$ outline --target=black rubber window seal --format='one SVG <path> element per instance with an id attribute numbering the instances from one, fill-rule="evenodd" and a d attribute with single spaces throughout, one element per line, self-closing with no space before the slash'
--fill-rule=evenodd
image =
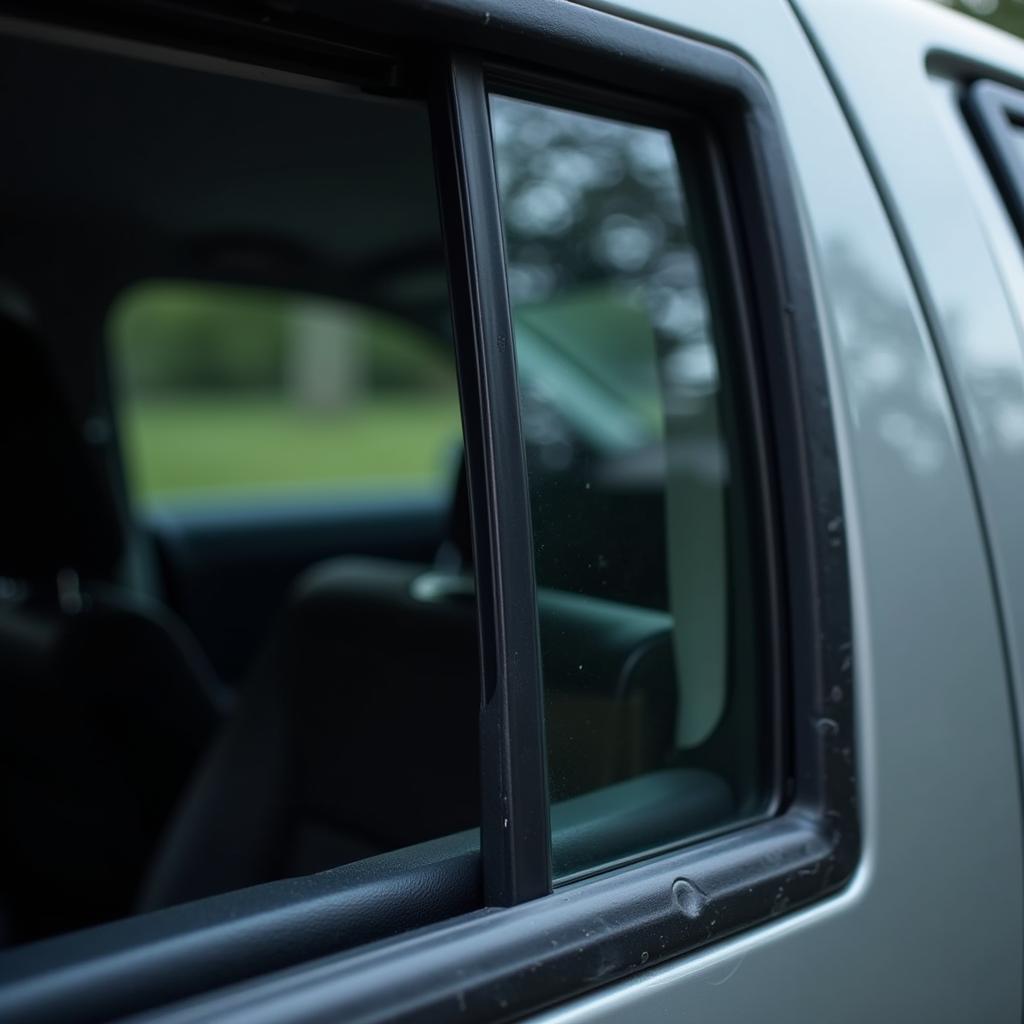
<path id="1" fill-rule="evenodd" d="M 998 82 L 981 79 L 972 83 L 965 92 L 963 102 L 965 113 L 1007 207 L 1008 212 L 1024 245 L 1024 91 Z"/>

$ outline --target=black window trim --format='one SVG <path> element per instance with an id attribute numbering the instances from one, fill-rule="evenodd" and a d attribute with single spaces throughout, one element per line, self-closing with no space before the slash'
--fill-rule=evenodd
<path id="1" fill-rule="evenodd" d="M 743 532 L 757 563 L 744 567 L 752 574 L 758 612 L 756 652 L 765 662 L 756 671 L 761 706 L 758 723 L 765 729 L 759 756 L 763 776 L 762 797 L 758 809 L 709 832 L 682 836 L 673 841 L 558 878 L 555 883 L 559 887 L 674 850 L 768 817 L 777 812 L 792 765 L 785 741 L 787 731 L 783 711 L 787 650 L 783 628 L 784 611 L 781 607 L 777 494 L 767 438 L 770 429 L 762 387 L 763 369 L 752 341 L 749 311 L 740 282 L 746 277 L 735 212 L 729 199 L 728 168 L 711 125 L 696 112 L 651 98 L 620 92 L 563 75 L 492 60 L 480 61 L 485 96 L 500 95 L 661 130 L 670 134 L 686 199 L 708 199 L 688 211 L 698 243 L 717 347 L 726 349 L 719 369 L 733 371 L 738 380 L 723 382 L 722 399 L 743 405 L 733 411 L 741 425 L 742 443 L 730 446 L 730 457 L 743 464 L 735 475 L 745 484 L 743 496 L 751 505 L 740 518 L 756 522 L 730 525 L 733 533 Z M 490 120 L 482 118 L 472 130 L 490 136 Z M 504 250 L 503 236 L 489 246 L 492 253 Z M 734 535 L 729 541 L 729 559 L 737 554 Z M 729 684 L 735 684 L 734 666 L 729 666 Z"/>
<path id="2" fill-rule="evenodd" d="M 731 52 L 568 3 L 491 5 L 480 0 L 389 0 L 357 10 L 325 0 L 302 0 L 270 22 L 309 19 L 321 33 L 335 19 L 369 32 L 399 32 L 410 46 L 457 50 L 463 71 L 492 61 L 549 74 L 572 67 L 572 77 L 668 104 L 673 96 L 713 117 L 726 171 L 718 177 L 744 234 L 736 247 L 744 266 L 756 359 L 763 363 L 770 423 L 766 428 L 779 482 L 788 632 L 787 700 L 799 713 L 791 717 L 792 785 L 777 817 L 529 899 L 544 874 L 508 858 L 524 845 L 512 836 L 493 859 L 486 908 L 441 921 L 450 908 L 433 906 L 418 921 L 415 907 L 406 923 L 420 929 L 191 1000 L 156 1015 L 165 1020 L 221 1019 L 234 1009 L 242 1019 L 495 1019 L 520 1016 L 773 918 L 838 890 L 856 869 L 860 845 L 853 749 L 852 645 L 844 525 L 837 456 L 815 301 L 787 153 L 767 85 L 749 64 Z M 85 954 L 88 933 L 55 939 L 51 951 L 78 949 L 79 961 L 50 969 L 60 958 L 30 949 L 39 969 L 21 986 L 22 1008 L 41 1018 L 89 1006 L 97 1017 L 132 1012 L 331 951 L 330 912 L 312 928 L 301 899 L 312 880 L 294 880 L 103 927 L 104 943 Z M 520 829 L 536 823 L 536 769 L 502 789 L 524 799 Z M 456 862 L 463 874 L 462 895 L 479 885 L 473 852 L 448 849 L 434 877 Z M 252 903 L 253 914 L 229 928 L 210 917 L 237 897 Z M 320 932 L 320 949 L 306 937 L 274 949 L 285 919 L 296 933 Z M 156 4 L 153 9 L 192 18 L 195 4 Z M 423 876 L 394 895 L 405 902 L 422 890 Z M 497 523 L 477 520 L 478 536 L 490 536 Z M 218 934 L 223 961 L 208 964 Z M 485 463 L 484 494 L 496 492 Z M 509 731 L 506 750 L 516 749 L 516 734 Z M 329 891 L 329 873 L 315 877 Z"/>
<path id="3" fill-rule="evenodd" d="M 1024 143 L 1011 137 L 1014 129 L 1024 141 L 1024 90 L 986 79 L 978 79 L 967 88 L 964 98 L 964 107 L 967 117 L 1004 200 L 1008 212 L 1021 239 L 1024 244 Z"/>
<path id="4" fill-rule="evenodd" d="M 525 458 L 521 435 L 515 359 L 495 171 L 482 73 L 479 64 L 456 55 L 436 65 L 431 101 L 437 179 L 448 260 L 472 524 L 483 685 L 480 731 L 481 789 L 481 856 L 486 906 L 511 906 L 551 892 L 550 830 L 534 571 L 532 533 Z"/>

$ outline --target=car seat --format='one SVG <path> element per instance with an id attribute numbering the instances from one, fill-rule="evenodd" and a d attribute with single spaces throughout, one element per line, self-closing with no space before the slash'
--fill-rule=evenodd
<path id="1" fill-rule="evenodd" d="M 198 757 L 224 718 L 227 695 L 186 627 L 158 602 L 137 595 L 115 583 L 124 545 L 122 523 L 102 445 L 91 443 L 65 396 L 51 358 L 30 326 L 12 315 L 0 316 L 0 463 L 5 477 L 0 511 L 0 819 L 0 910 L 5 942 L 20 942 L 114 917 L 130 911 L 140 879 L 164 823 Z"/>

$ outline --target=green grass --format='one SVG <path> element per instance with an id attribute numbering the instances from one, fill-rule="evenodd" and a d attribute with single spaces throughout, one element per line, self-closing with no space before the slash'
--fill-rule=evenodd
<path id="1" fill-rule="evenodd" d="M 452 450 L 462 437 L 455 397 L 371 399 L 344 413 L 320 413 L 304 410 L 272 398 L 243 400 L 198 396 L 131 403 L 123 424 L 133 491 L 142 500 L 171 496 L 214 495 L 244 491 L 265 493 L 297 488 L 364 488 L 427 483 L 438 479 L 449 470 Z"/>

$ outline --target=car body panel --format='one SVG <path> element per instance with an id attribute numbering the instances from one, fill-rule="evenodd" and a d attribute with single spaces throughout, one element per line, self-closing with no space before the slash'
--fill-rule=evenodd
<path id="1" fill-rule="evenodd" d="M 927 4 L 866 1 L 839 19 L 837 5 L 801 0 L 810 26 L 872 162 L 917 281 L 954 405 L 975 481 L 1005 624 L 1005 641 L 1011 663 L 1018 723 L 1024 719 L 1024 540 L 1020 513 L 1024 505 L 1024 262 L 1019 238 L 1011 237 L 1012 226 L 960 106 L 958 82 L 968 67 L 989 64 L 994 75 L 1024 74 L 1024 42 Z M 894 29 L 883 36 L 876 54 L 886 74 L 863 74 L 863 53 L 883 17 Z M 893 95 L 922 113 L 913 120 L 910 139 L 905 119 L 891 117 Z"/>

